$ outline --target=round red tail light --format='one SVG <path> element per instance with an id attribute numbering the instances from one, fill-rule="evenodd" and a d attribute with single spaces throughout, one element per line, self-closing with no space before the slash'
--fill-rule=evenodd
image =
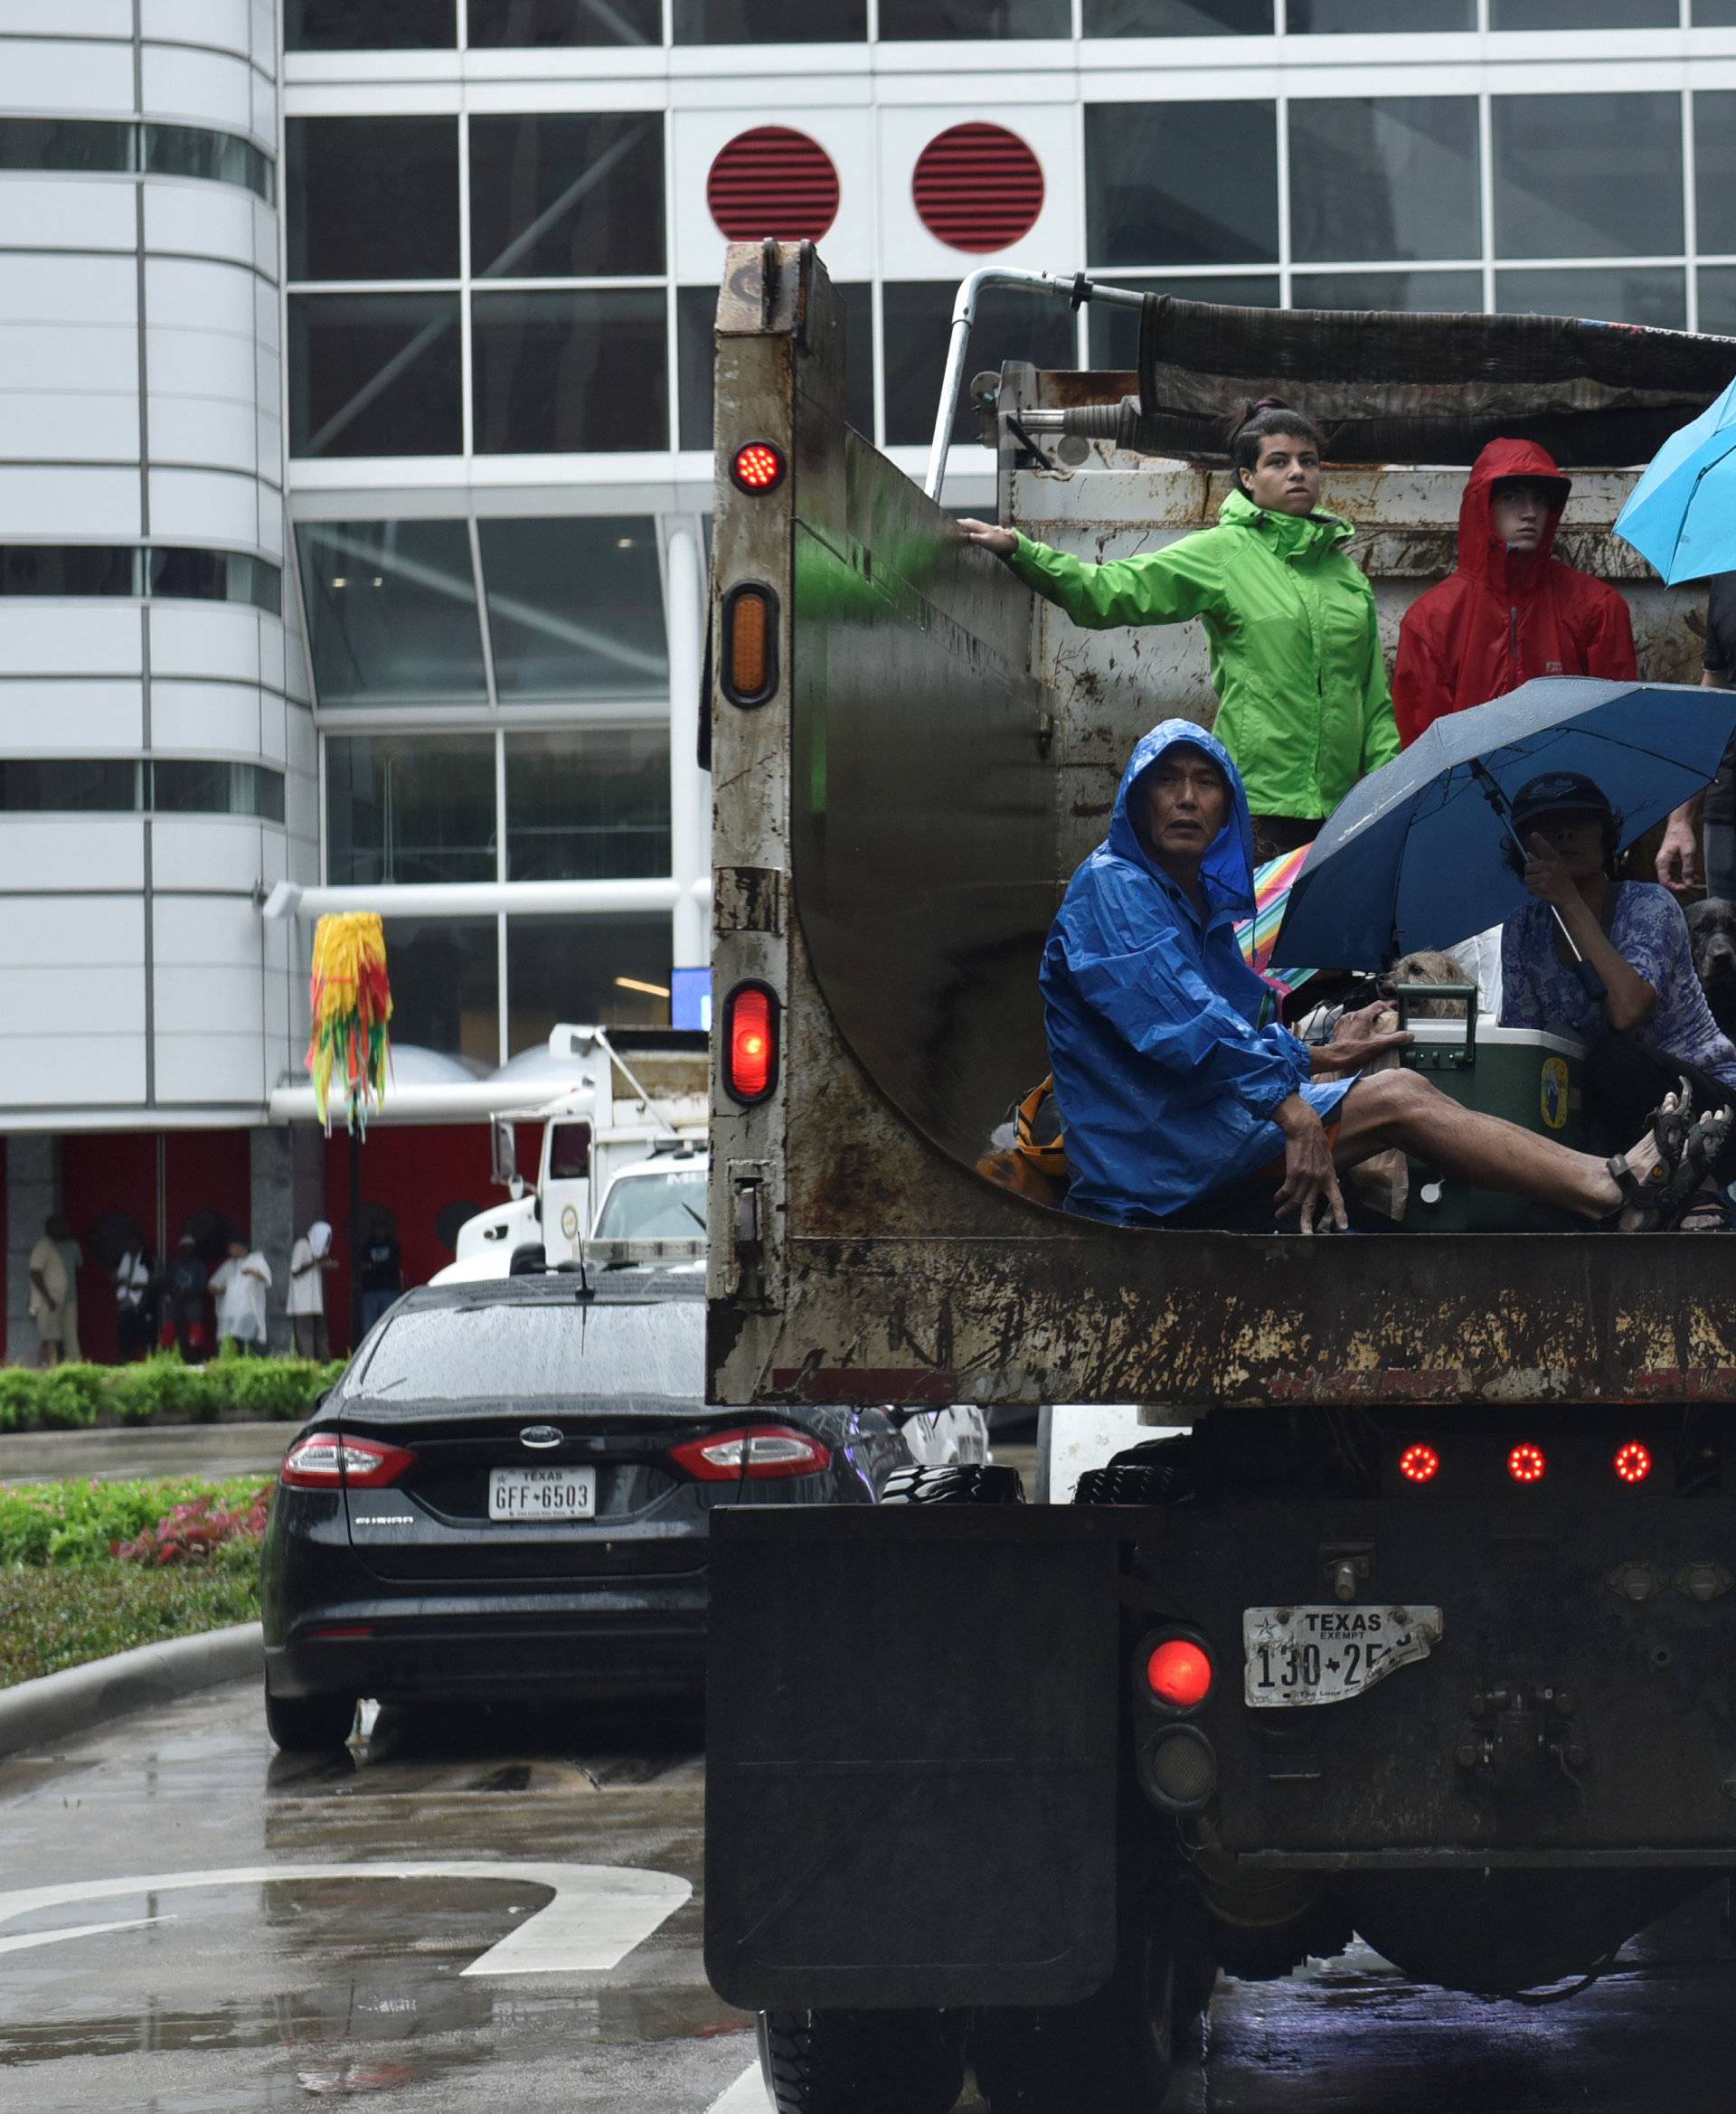
<path id="1" fill-rule="evenodd" d="M 776 999 L 765 985 L 748 983 L 737 986 L 725 998 L 723 1032 L 723 1084 L 732 1099 L 748 1106 L 768 1099 L 777 1084 L 778 1032 Z"/>
<path id="2" fill-rule="evenodd" d="M 1212 1689 L 1213 1675 L 1211 1659 L 1203 1646 L 1188 1638 L 1171 1637 L 1158 1644 L 1149 1654 L 1146 1669 L 1147 1686 L 1159 1701 L 1179 1710 L 1191 1710 L 1204 1701 Z"/>
<path id="3" fill-rule="evenodd" d="M 1543 1480 L 1546 1468 L 1546 1458 L 1541 1449 L 1531 1443 L 1523 1443 L 1513 1448 L 1507 1458 L 1507 1471 L 1514 1481 L 1522 1485 L 1533 1485 Z"/>
<path id="4" fill-rule="evenodd" d="M 1624 1443 L 1618 1449 L 1613 1459 L 1614 1471 L 1618 1480 L 1627 1485 L 1636 1485 L 1646 1480 L 1653 1469 L 1653 1458 L 1648 1449 L 1642 1443 L 1636 1440 Z"/>
<path id="5" fill-rule="evenodd" d="M 1399 1458 L 1398 1468 L 1402 1477 L 1414 1485 L 1422 1485 L 1433 1481 L 1440 1468 L 1440 1458 L 1436 1449 L 1425 1443 L 1418 1442 L 1406 1447 Z"/>
<path id="6" fill-rule="evenodd" d="M 752 494 L 770 492 L 782 481 L 785 470 L 784 456 L 776 446 L 767 441 L 751 441 L 739 447 L 731 460 L 731 479 L 741 490 Z"/>

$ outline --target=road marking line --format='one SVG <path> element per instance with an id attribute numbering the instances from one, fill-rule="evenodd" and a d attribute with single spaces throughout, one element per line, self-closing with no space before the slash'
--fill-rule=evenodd
<path id="1" fill-rule="evenodd" d="M 0 1892 L 0 1922 L 61 1905 L 146 1892 L 272 1883 L 365 1879 L 523 1880 L 550 1889 L 554 1897 L 461 1971 L 467 1976 L 611 1970 L 692 1897 L 692 1883 L 668 1873 L 575 1864 L 473 1861 L 439 1863 L 363 1862 L 244 1866 L 86 1881 Z M 58 1930 L 26 1934 L 0 1943 L 17 1951 L 81 1933 Z"/>
<path id="2" fill-rule="evenodd" d="M 708 2114 L 773 2114 L 773 2104 L 762 2081 L 760 2066 L 757 2060 L 753 2066 L 723 2092 L 708 2110 Z"/>
<path id="3" fill-rule="evenodd" d="M 152 1916 L 109 1922 L 60 1928 L 40 1932 L 24 1933 L 0 1939 L 0 1954 L 28 1949 L 58 1942 L 108 1932 L 155 1925 L 175 1918 Z"/>

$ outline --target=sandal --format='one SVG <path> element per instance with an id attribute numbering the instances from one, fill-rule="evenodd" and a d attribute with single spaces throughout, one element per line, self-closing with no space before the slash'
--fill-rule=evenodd
<path id="1" fill-rule="evenodd" d="M 1653 1232 L 1662 1225 L 1666 1204 L 1684 1208 L 1694 1189 L 1678 1194 L 1675 1186 L 1681 1165 L 1698 1128 L 1692 1114 L 1692 1084 L 1685 1076 L 1679 1079 L 1676 1092 L 1651 1114 L 1651 1128 L 1659 1157 L 1645 1176 L 1635 1174 L 1624 1154 L 1605 1161 L 1605 1168 L 1621 1193 L 1622 1202 L 1597 1223 L 1605 1231 Z M 1642 1214 L 1632 1225 L 1621 1225 L 1622 1213 L 1631 1208 Z M 1696 1174 L 1694 1188 L 1700 1183 Z"/>
<path id="2" fill-rule="evenodd" d="M 1674 1230 L 1702 1203 L 1702 1191 L 1712 1186 L 1709 1179 L 1712 1166 L 1723 1154 L 1736 1122 L 1736 1109 L 1727 1107 L 1699 1118 L 1690 1130 L 1675 1171 L 1659 1195 L 1658 1228 Z"/>
<path id="3" fill-rule="evenodd" d="M 1708 1184 L 1692 1199 L 1675 1230 L 1687 1233 L 1726 1232 L 1731 1231 L 1731 1211 L 1730 1203 L 1724 1193 Z"/>

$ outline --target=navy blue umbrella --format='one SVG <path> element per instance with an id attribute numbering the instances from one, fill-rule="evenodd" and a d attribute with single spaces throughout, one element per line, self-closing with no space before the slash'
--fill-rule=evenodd
<path id="1" fill-rule="evenodd" d="M 1543 772 L 1573 771 L 1594 779 L 1616 807 L 1624 847 L 1709 784 L 1736 727 L 1736 692 L 1571 677 L 1535 678 L 1501 699 L 1436 720 L 1409 749 L 1354 788 L 1322 829 L 1296 882 L 1272 951 L 1273 960 L 1374 971 L 1411 950 L 1443 949 L 1502 920 L 1529 900 L 1505 854 L 1514 841 L 1504 809 L 1527 780 Z"/>

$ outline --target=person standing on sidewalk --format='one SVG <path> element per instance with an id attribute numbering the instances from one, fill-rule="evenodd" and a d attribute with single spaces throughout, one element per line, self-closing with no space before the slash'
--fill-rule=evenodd
<path id="1" fill-rule="evenodd" d="M 30 1288 L 28 1312 L 36 1328 L 39 1347 L 38 1363 L 48 1369 L 61 1364 L 63 1353 L 63 1323 L 68 1293 L 67 1272 L 54 1231 L 65 1222 L 52 1216 L 31 1251 L 27 1266 Z"/>
<path id="2" fill-rule="evenodd" d="M 220 1349 L 226 1339 L 234 1341 L 242 1354 L 263 1355 L 267 1345 L 266 1293 L 272 1281 L 269 1267 L 261 1252 L 238 1238 L 230 1241 L 227 1259 L 209 1279 L 209 1289 L 217 1298 L 217 1333 Z"/>
<path id="3" fill-rule="evenodd" d="M 140 1235 L 133 1233 L 115 1271 L 118 1347 L 122 1363 L 138 1362 L 150 1353 L 156 1333 L 154 1293 L 155 1268 L 151 1251 Z"/>
<path id="4" fill-rule="evenodd" d="M 66 1274 L 67 1294 L 62 1314 L 61 1354 L 63 1362 L 81 1362 L 82 1355 L 79 1328 L 79 1274 L 84 1264 L 84 1252 L 64 1215 L 57 1214 L 48 1222 L 47 1231 L 58 1248 Z"/>
<path id="5" fill-rule="evenodd" d="M 325 1309 L 323 1277 L 337 1266 L 330 1252 L 333 1235 L 332 1225 L 323 1220 L 313 1222 L 307 1233 L 295 1241 L 290 1257 L 290 1281 L 286 1307 L 291 1322 L 294 1352 L 297 1356 L 323 1361 L 330 1358 L 329 1335 Z"/>
<path id="6" fill-rule="evenodd" d="M 376 1215 L 363 1233 L 357 1265 L 359 1270 L 361 1329 L 364 1335 L 394 1302 L 402 1288 L 401 1249 L 395 1231 L 387 1218 Z"/>
<path id="7" fill-rule="evenodd" d="M 1713 784 L 1672 814 L 1656 860 L 1656 880 L 1679 897 L 1693 896 L 1703 888 L 1706 896 L 1736 901 L 1736 742 L 1724 757 Z M 1736 684 L 1736 572 L 1715 575 L 1710 581 L 1701 686 L 1725 691 Z"/>

